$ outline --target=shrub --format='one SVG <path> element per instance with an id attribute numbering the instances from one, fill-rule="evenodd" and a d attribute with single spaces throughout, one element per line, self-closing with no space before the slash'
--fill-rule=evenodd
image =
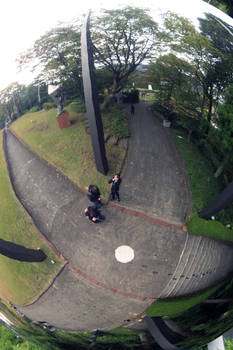
<path id="1" fill-rule="evenodd" d="M 30 113 L 34 113 L 40 110 L 39 106 L 35 105 L 37 106 L 33 106 L 28 112 Z"/>
<path id="2" fill-rule="evenodd" d="M 43 109 L 46 110 L 53 109 L 51 108 L 56 108 L 56 104 L 53 102 L 45 102 L 43 105 Z"/>
<path id="3" fill-rule="evenodd" d="M 76 100 L 78 101 L 73 101 L 70 105 L 70 109 L 73 111 L 77 113 L 84 113 L 86 112 L 85 105 L 81 100 Z"/>
<path id="4" fill-rule="evenodd" d="M 104 128 L 115 136 L 119 138 L 119 139 L 129 137 L 129 131 L 128 122 L 125 111 L 124 111 L 123 107 L 118 105 L 119 106 L 112 106 L 107 113 L 103 115 L 103 122 Z"/>

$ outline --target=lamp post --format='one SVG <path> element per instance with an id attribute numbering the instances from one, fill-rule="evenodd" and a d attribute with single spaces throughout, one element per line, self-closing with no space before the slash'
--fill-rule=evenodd
<path id="1" fill-rule="evenodd" d="M 90 12 L 89 12 L 84 22 L 81 33 L 81 48 L 82 70 L 83 81 L 85 102 L 87 115 L 90 131 L 92 142 L 92 144 L 95 160 L 97 170 L 105 175 L 108 171 L 108 166 L 105 149 L 103 128 L 101 116 L 98 99 L 96 82 L 95 77 L 94 69 L 93 48 L 91 40 L 89 27 L 90 17 Z"/>

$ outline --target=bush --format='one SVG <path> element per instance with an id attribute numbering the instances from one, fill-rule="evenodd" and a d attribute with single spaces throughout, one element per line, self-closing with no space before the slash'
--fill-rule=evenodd
<path id="1" fill-rule="evenodd" d="M 29 113 L 34 113 L 40 110 L 39 106 L 35 105 L 37 106 L 33 106 L 28 112 Z"/>
<path id="2" fill-rule="evenodd" d="M 47 111 L 48 110 L 54 108 L 56 108 L 57 107 L 55 103 L 53 102 L 45 102 L 43 105 L 43 109 Z"/>
<path id="3" fill-rule="evenodd" d="M 126 103 L 138 103 L 139 101 L 139 91 L 136 89 L 129 91 L 124 91 L 122 95 L 123 95 L 123 102 Z"/>
<path id="4" fill-rule="evenodd" d="M 125 111 L 124 111 L 123 107 L 118 105 L 119 106 L 112 106 L 109 110 L 109 112 L 103 115 L 103 121 L 104 129 L 120 139 L 123 138 L 129 137 L 129 131 L 128 122 Z"/>
<path id="5" fill-rule="evenodd" d="M 86 111 L 85 104 L 80 100 L 76 100 L 78 101 L 73 101 L 70 105 L 70 109 L 75 112 L 78 113 L 85 113 Z"/>

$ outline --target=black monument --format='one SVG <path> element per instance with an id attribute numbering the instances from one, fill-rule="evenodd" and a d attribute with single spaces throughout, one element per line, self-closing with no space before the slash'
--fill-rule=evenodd
<path id="1" fill-rule="evenodd" d="M 82 71 L 84 91 L 85 101 L 86 108 L 90 131 L 92 141 L 92 145 L 95 158 L 96 166 L 97 170 L 105 175 L 108 171 L 108 166 L 105 149 L 103 128 L 99 105 L 95 77 L 94 69 L 93 48 L 91 40 L 89 27 L 90 17 L 90 11 L 84 22 L 83 27 L 81 33 L 81 45 L 82 67 Z"/>

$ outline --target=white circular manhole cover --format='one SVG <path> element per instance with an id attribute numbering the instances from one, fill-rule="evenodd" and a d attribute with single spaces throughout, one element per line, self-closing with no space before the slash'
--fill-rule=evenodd
<path id="1" fill-rule="evenodd" d="M 134 251 L 130 246 L 126 246 L 125 245 L 118 247 L 115 251 L 115 256 L 116 260 L 122 263 L 127 263 L 133 260 L 134 258 Z"/>

